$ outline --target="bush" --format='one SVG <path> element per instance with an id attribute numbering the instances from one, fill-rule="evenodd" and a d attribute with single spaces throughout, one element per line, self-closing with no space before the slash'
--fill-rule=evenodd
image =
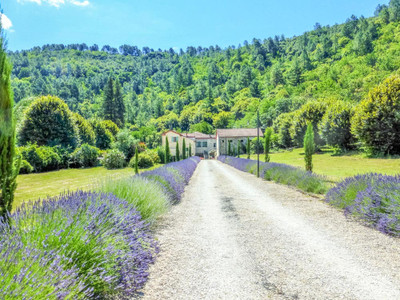
<path id="1" fill-rule="evenodd" d="M 119 296 L 124 299 L 132 298 L 143 286 L 148 275 L 147 270 L 158 250 L 157 245 L 149 233 L 149 228 L 135 208 L 127 201 L 119 199 L 113 195 L 79 191 L 21 207 L 11 216 L 13 227 L 0 222 L 0 271 L 3 281 L 0 287 L 0 295 L 10 299 L 113 299 Z"/>
<path id="2" fill-rule="evenodd" d="M 157 154 L 160 160 L 160 163 L 165 163 L 165 155 L 166 157 L 164 149 L 161 147 L 159 147 L 155 150 L 157 150 Z M 189 146 L 190 148 L 190 145 Z"/>
<path id="3" fill-rule="evenodd" d="M 119 151 L 123 152 L 125 156 L 127 161 L 128 161 L 134 156 L 136 147 L 138 147 L 138 143 L 140 142 L 133 137 L 128 129 L 124 129 L 120 131 L 119 131 L 117 135 L 116 136 L 116 141 L 113 143 L 112 148 L 118 149 Z"/>
<path id="4" fill-rule="evenodd" d="M 39 147 L 35 144 L 31 144 L 24 147 L 20 147 L 19 150 L 23 160 L 26 160 L 33 168 L 33 172 L 38 172 L 49 171 L 58 169 L 61 163 L 61 159 L 59 155 L 50 147 L 43 146 Z"/>
<path id="5" fill-rule="evenodd" d="M 124 154 L 120 151 L 116 149 L 111 149 L 113 150 L 107 150 L 102 159 L 102 165 L 108 169 L 117 169 L 124 168 L 125 166 L 125 158 Z"/>
<path id="6" fill-rule="evenodd" d="M 151 158 L 154 164 L 156 164 L 161 163 L 161 159 L 158 154 L 158 151 L 155 149 L 151 150 L 146 150 L 145 153 L 148 154 Z"/>
<path id="7" fill-rule="evenodd" d="M 345 209 L 345 213 L 349 215 L 354 215 L 382 232 L 400 236 L 400 176 L 390 176 L 378 174 L 365 174 L 345 179 L 329 191 L 326 196 L 326 201 L 335 206 Z"/>
<path id="8" fill-rule="evenodd" d="M 292 126 L 295 113 L 285 113 L 278 116 L 275 120 L 273 124 L 273 128 L 277 135 L 277 143 L 279 147 L 284 148 L 289 148 L 293 147 L 293 144 L 290 132 L 291 132 L 291 128 Z"/>
<path id="9" fill-rule="evenodd" d="M 99 161 L 98 160 L 100 154 L 100 150 L 99 149 L 88 144 L 83 144 L 83 145 L 75 150 L 71 155 L 71 162 L 74 167 L 93 167 L 97 166 Z"/>
<path id="10" fill-rule="evenodd" d="M 78 130 L 78 134 L 80 139 L 80 142 L 83 144 L 95 145 L 96 141 L 96 136 L 94 131 L 93 128 L 89 122 L 89 121 L 85 120 L 82 116 L 77 113 L 73 113 L 73 118 L 76 126 Z"/>
<path id="11" fill-rule="evenodd" d="M 114 138 L 111 132 L 105 127 L 103 123 L 96 120 L 90 121 L 96 136 L 96 147 L 102 150 L 110 149 L 111 145 L 114 140 Z"/>
<path id="12" fill-rule="evenodd" d="M 315 143 L 318 147 L 324 144 L 324 142 L 320 135 L 318 131 L 318 126 L 322 119 L 326 111 L 326 105 L 323 103 L 315 101 L 305 103 L 300 109 L 295 112 L 293 120 L 293 124 L 291 130 L 291 136 L 293 141 L 297 146 L 301 147 L 303 144 L 305 133 L 309 122 L 313 125 L 314 131 Z"/>
<path id="13" fill-rule="evenodd" d="M 138 167 L 143 169 L 146 168 L 152 167 L 154 164 L 154 163 L 151 157 L 148 153 L 144 152 L 140 153 L 139 152 L 138 159 Z"/>
<path id="14" fill-rule="evenodd" d="M 29 107 L 26 111 L 24 120 L 19 132 L 19 138 L 20 144 L 25 145 L 29 143 L 35 143 L 40 146 L 52 146 L 59 145 L 66 147 L 76 148 L 79 143 L 79 138 L 77 129 L 71 112 L 66 104 L 59 98 L 51 96 L 43 96 L 36 99 Z"/>
<path id="15" fill-rule="evenodd" d="M 352 120 L 352 131 L 359 140 L 369 149 L 374 153 L 393 154 L 400 154 L 400 77 L 396 76 L 392 76 L 384 81 L 381 85 L 370 91 L 368 98 L 363 101 L 357 106 L 355 115 Z"/>
<path id="16" fill-rule="evenodd" d="M 117 135 L 120 129 L 119 128 L 113 121 L 109 120 L 105 120 L 100 122 L 105 126 L 106 129 L 110 131 L 114 138 Z"/>
<path id="17" fill-rule="evenodd" d="M 354 114 L 354 110 L 352 106 L 342 101 L 338 101 L 328 106 L 327 110 L 319 126 L 319 129 L 322 137 L 328 145 L 335 146 L 345 150 L 350 148 L 354 142 L 354 138 L 351 132 L 351 120 Z"/>
<path id="18" fill-rule="evenodd" d="M 19 174 L 28 174 L 32 173 L 34 169 L 33 168 L 29 162 L 25 160 L 21 160 L 20 170 Z"/>
<path id="19" fill-rule="evenodd" d="M 161 186 L 154 181 L 138 176 L 133 176 L 135 177 L 115 180 L 109 179 L 101 183 L 99 190 L 104 193 L 111 193 L 121 199 L 124 199 L 139 211 L 143 219 L 150 221 L 155 221 L 156 219 L 167 211 L 170 201 Z"/>

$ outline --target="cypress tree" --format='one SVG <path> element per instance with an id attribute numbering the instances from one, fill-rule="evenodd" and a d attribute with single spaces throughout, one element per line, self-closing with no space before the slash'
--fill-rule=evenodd
<path id="1" fill-rule="evenodd" d="M 241 150 L 240 149 L 240 141 L 238 141 L 237 146 L 237 156 L 240 157 Z"/>
<path id="2" fill-rule="evenodd" d="M 10 82 L 11 66 L 6 55 L 5 42 L 3 36 L 3 32 L 0 21 L 0 217 L 4 217 L 8 221 L 8 212 L 11 212 L 14 198 L 14 193 L 17 185 L 16 180 L 19 171 L 21 159 L 16 157 L 15 148 L 15 123 L 13 113 L 13 99 Z"/>
<path id="3" fill-rule="evenodd" d="M 176 147 L 176 161 L 179 161 L 180 159 L 179 143 L 177 140 Z"/>
<path id="4" fill-rule="evenodd" d="M 182 150 L 182 158 L 183 160 L 186 159 L 186 144 L 185 139 L 183 139 Z"/>
<path id="5" fill-rule="evenodd" d="M 170 150 L 168 137 L 166 135 L 165 139 L 166 137 L 165 153 L 165 159 L 164 163 L 166 164 L 170 162 Z"/>
<path id="6" fill-rule="evenodd" d="M 250 159 L 250 139 L 248 136 L 247 141 L 247 159 Z"/>
<path id="7" fill-rule="evenodd" d="M 192 155 L 192 152 L 191 143 L 189 145 L 189 157 L 193 156 Z"/>
<path id="8" fill-rule="evenodd" d="M 134 165 L 135 170 L 135 174 L 138 174 L 139 173 L 138 166 L 138 148 L 136 145 L 135 152 L 135 167 Z"/>
<path id="9" fill-rule="evenodd" d="M 311 172 L 313 171 L 312 156 L 315 150 L 314 136 L 314 132 L 312 123 L 309 123 L 307 129 L 304 139 L 305 162 L 305 167 L 306 171 L 310 171 Z"/>
<path id="10" fill-rule="evenodd" d="M 123 97 L 121 85 L 119 81 L 120 80 L 116 80 L 114 98 L 114 104 L 113 108 L 114 114 L 114 120 L 111 120 L 115 123 L 121 128 L 122 128 L 125 122 L 125 113 L 126 111 Z"/>
<path id="11" fill-rule="evenodd" d="M 113 121 L 115 120 L 114 113 L 114 90 L 113 85 L 114 87 L 113 79 L 110 77 L 104 89 L 104 97 L 102 105 L 102 109 L 103 115 L 104 120 L 109 120 Z"/>
<path id="12" fill-rule="evenodd" d="M 264 149 L 265 157 L 265 162 L 269 162 L 270 160 L 270 154 L 269 156 L 271 140 L 272 130 L 273 129 L 269 128 L 266 130 L 265 137 L 265 145 Z"/>
<path id="13" fill-rule="evenodd" d="M 231 156 L 232 152 L 231 154 L 231 141 L 229 141 L 228 144 L 228 156 Z"/>

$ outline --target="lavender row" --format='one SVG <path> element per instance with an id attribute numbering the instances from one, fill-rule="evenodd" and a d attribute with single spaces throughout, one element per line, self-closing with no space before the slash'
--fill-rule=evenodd
<path id="1" fill-rule="evenodd" d="M 348 178 L 338 184 L 327 193 L 326 197 L 326 201 L 331 204 L 344 209 L 346 214 L 355 216 L 384 233 L 400 236 L 400 175 L 396 176 L 390 176 L 378 174 L 366 174 Z"/>
<path id="2" fill-rule="evenodd" d="M 189 183 L 189 181 L 193 174 L 197 166 L 200 161 L 200 157 L 192 157 L 181 161 L 170 163 L 159 168 L 149 171 L 144 172 L 138 176 L 140 176 L 155 180 L 160 184 L 168 195 L 172 203 L 179 202 L 184 191 L 185 186 Z"/>
<path id="3" fill-rule="evenodd" d="M 272 163 L 260 162 L 260 177 L 265 179 L 292 186 L 294 186 L 307 192 L 322 194 L 326 192 L 328 188 L 327 179 L 324 177 L 289 165 L 277 163 Z M 245 159 L 227 156 L 219 156 L 218 160 L 231 166 L 241 171 L 256 174 L 257 170 L 257 161 L 248 159 Z"/>

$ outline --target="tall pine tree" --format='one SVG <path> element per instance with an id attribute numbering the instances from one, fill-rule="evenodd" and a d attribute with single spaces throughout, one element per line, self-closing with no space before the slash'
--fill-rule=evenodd
<path id="1" fill-rule="evenodd" d="M 15 125 L 13 113 L 13 99 L 11 89 L 10 81 L 11 67 L 7 59 L 2 27 L 0 21 L 0 217 L 4 217 L 8 221 L 8 212 L 11 212 L 14 197 L 14 193 L 17 185 L 16 178 L 19 172 L 20 160 L 16 158 L 15 149 Z"/>
<path id="2" fill-rule="evenodd" d="M 114 122 L 115 118 L 114 113 L 115 104 L 114 106 L 114 82 L 112 78 L 110 77 L 104 89 L 104 97 L 102 107 L 103 116 L 104 120 L 110 120 Z"/>
<path id="3" fill-rule="evenodd" d="M 119 81 L 120 80 L 116 80 L 115 86 L 114 99 L 114 108 L 113 106 L 114 112 L 114 120 L 111 120 L 115 123 L 121 128 L 124 125 L 125 121 L 125 113 L 126 111 L 123 97 L 121 85 Z"/>

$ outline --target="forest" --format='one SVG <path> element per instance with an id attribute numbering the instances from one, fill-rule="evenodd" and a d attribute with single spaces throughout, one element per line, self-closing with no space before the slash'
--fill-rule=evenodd
<path id="1" fill-rule="evenodd" d="M 344 24 L 322 26 L 317 23 L 312 31 L 290 38 L 279 36 L 245 41 L 237 46 L 230 46 L 224 49 L 217 45 L 208 47 L 189 47 L 181 51 L 144 48 L 128 45 L 118 47 L 78 44 L 52 44 L 21 51 L 8 52 L 13 65 L 12 79 L 17 119 L 22 122 L 24 111 L 38 95 L 51 95 L 61 98 L 71 111 L 80 115 L 86 120 L 110 119 L 120 127 L 142 132 L 137 137 L 151 136 L 169 129 L 185 132 L 192 131 L 211 133 L 217 128 L 256 127 L 256 111 L 260 112 L 261 125 L 264 129 L 272 126 L 274 130 L 273 142 L 276 147 L 286 148 L 301 146 L 307 122 L 313 122 L 317 144 L 328 144 L 343 149 L 365 147 L 375 153 L 396 154 L 400 151 L 394 143 L 382 145 L 356 124 L 355 107 L 364 101 L 368 102 L 369 92 L 378 85 L 399 85 L 396 75 L 400 66 L 400 0 L 392 0 L 389 5 L 379 5 L 371 18 L 350 16 Z M 105 99 L 113 96 L 106 92 L 115 89 L 119 94 L 119 109 L 124 115 L 112 117 L 105 107 Z M 359 113 L 359 121 L 366 116 Z"/>

